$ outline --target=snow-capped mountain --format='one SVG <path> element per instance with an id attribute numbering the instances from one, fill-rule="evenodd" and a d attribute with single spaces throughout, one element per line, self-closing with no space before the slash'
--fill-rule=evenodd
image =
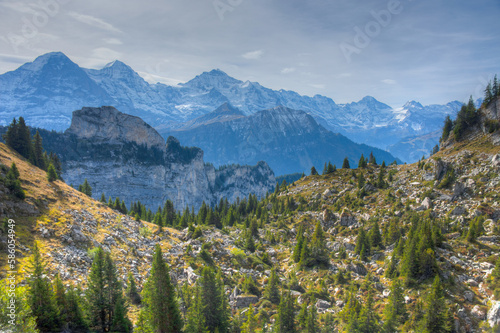
<path id="1" fill-rule="evenodd" d="M 357 102 L 345 104 L 337 104 L 330 98 L 321 95 L 303 96 L 293 91 L 269 89 L 255 82 L 237 80 L 218 69 L 202 73 L 186 83 L 172 86 L 159 83 L 150 85 L 130 67 L 119 61 L 115 61 L 98 70 L 81 68 L 62 53 L 55 52 L 43 55 L 13 71 L 0 75 L 0 125 L 7 125 L 13 117 L 23 116 L 29 124 L 49 129 L 64 130 L 70 126 L 71 112 L 84 106 L 94 106 L 111 105 L 123 112 L 140 117 L 148 123 L 162 131 L 182 127 L 184 123 L 211 112 L 224 103 L 228 103 L 240 110 L 245 116 L 280 105 L 309 113 L 321 125 L 328 129 L 345 135 L 356 142 L 369 144 L 384 149 L 406 137 L 424 135 L 440 128 L 446 115 L 454 115 L 462 103 L 454 102 L 443 105 L 423 106 L 416 102 L 410 102 L 400 108 L 395 109 L 368 96 Z"/>

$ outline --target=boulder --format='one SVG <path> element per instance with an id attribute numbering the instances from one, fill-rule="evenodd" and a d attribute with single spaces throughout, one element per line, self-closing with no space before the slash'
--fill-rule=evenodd
<path id="1" fill-rule="evenodd" d="M 238 295 L 240 296 L 236 296 L 233 303 L 233 307 L 237 309 L 250 307 L 249 306 L 252 304 L 256 304 L 259 300 L 257 296 L 251 295 Z"/>
<path id="2" fill-rule="evenodd" d="M 487 314 L 487 320 L 491 327 L 493 327 L 497 325 L 500 325 L 500 301 L 493 301 L 490 309 Z"/>
<path id="3" fill-rule="evenodd" d="M 473 302 L 474 297 L 474 293 L 471 291 L 465 291 L 464 293 L 464 297 L 466 301 L 470 303 Z"/>
<path id="4" fill-rule="evenodd" d="M 325 310 L 331 307 L 331 303 L 328 302 L 324 300 L 320 299 L 318 299 L 315 305 L 318 310 Z"/>
<path id="5" fill-rule="evenodd" d="M 344 208 L 340 216 L 340 225 L 342 226 L 346 226 L 348 227 L 353 225 L 357 223 L 356 218 L 351 214 L 347 208 Z"/>
<path id="6" fill-rule="evenodd" d="M 479 305 L 475 305 L 471 311 L 471 314 L 475 317 L 481 320 L 484 320 L 486 315 L 484 311 L 481 309 Z"/>
<path id="7" fill-rule="evenodd" d="M 496 167 L 500 167 L 500 154 L 497 154 L 492 157 L 491 162 L 492 166 Z"/>
<path id="8" fill-rule="evenodd" d="M 467 212 L 465 208 L 461 206 L 457 206 L 451 211 L 451 215 L 458 216 L 464 215 Z"/>

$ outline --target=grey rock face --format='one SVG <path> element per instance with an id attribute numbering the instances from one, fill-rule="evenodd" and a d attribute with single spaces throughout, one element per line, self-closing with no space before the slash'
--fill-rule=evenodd
<path id="1" fill-rule="evenodd" d="M 500 324 L 500 301 L 493 301 L 490 309 L 487 314 L 487 320 L 491 327 L 493 327 Z"/>
<path id="2" fill-rule="evenodd" d="M 133 201 L 139 201 L 154 210 L 168 199 L 173 201 L 175 209 L 181 210 L 188 206 L 198 209 L 204 201 L 212 206 L 224 197 L 233 202 L 237 197 L 243 198 L 252 193 L 262 197 L 275 186 L 274 173 L 265 162 L 260 162 L 255 166 L 243 166 L 233 165 L 218 169 L 211 165 L 204 163 L 202 150 L 195 147 L 183 147 L 177 139 L 170 137 L 165 144 L 163 138 L 151 127 L 139 118 L 122 113 L 112 107 L 100 108 L 84 108 L 73 113 L 72 126 L 57 139 L 47 139 L 47 150 L 60 152 L 63 166 L 63 177 L 68 184 L 78 185 L 87 179 L 93 190 L 94 197 L 99 197 L 103 193 L 108 197 L 118 197 L 128 204 Z"/>

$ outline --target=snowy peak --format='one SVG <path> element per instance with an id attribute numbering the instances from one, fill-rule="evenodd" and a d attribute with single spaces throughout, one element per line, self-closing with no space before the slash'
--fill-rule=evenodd
<path id="1" fill-rule="evenodd" d="M 54 71 L 64 70 L 65 68 L 72 67 L 79 67 L 69 59 L 64 53 L 60 52 L 52 52 L 40 56 L 36 58 L 33 62 L 25 64 L 18 69 L 32 71 L 34 72 L 43 70 L 45 71 L 49 70 Z"/>
<path id="2" fill-rule="evenodd" d="M 198 89 L 202 90 L 221 89 L 227 89 L 232 86 L 237 85 L 242 83 L 242 81 L 233 78 L 228 75 L 220 69 L 214 69 L 209 72 L 205 72 L 197 76 L 183 85 L 185 87 Z"/>
<path id="3" fill-rule="evenodd" d="M 413 109 L 422 109 L 423 107 L 424 106 L 420 103 L 415 101 L 408 101 L 403 107 L 403 108 L 408 110 Z"/>
<path id="4" fill-rule="evenodd" d="M 358 102 L 351 103 L 351 105 L 364 106 L 368 108 L 377 110 L 388 109 L 392 109 L 391 107 L 384 103 L 380 102 L 373 97 L 371 96 L 366 96 Z"/>

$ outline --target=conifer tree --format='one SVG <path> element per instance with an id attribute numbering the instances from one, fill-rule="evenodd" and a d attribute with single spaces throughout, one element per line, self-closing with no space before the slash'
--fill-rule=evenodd
<path id="1" fill-rule="evenodd" d="M 242 325 L 242 328 L 241 333 L 253 333 L 256 331 L 257 327 L 257 315 L 255 315 L 254 307 L 251 303 L 246 314 L 247 318 L 246 322 Z"/>
<path id="2" fill-rule="evenodd" d="M 52 182 L 58 179 L 58 176 L 56 171 L 55 168 L 52 163 L 50 163 L 47 170 L 47 180 L 50 182 Z"/>
<path id="3" fill-rule="evenodd" d="M 19 178 L 20 176 L 19 170 L 18 170 L 16 165 L 13 161 L 9 170 L 6 175 L 5 185 L 8 188 L 12 195 L 22 200 L 25 198 L 25 193 L 21 186 L 21 183 Z"/>
<path id="4" fill-rule="evenodd" d="M 34 162 L 33 164 L 43 170 L 47 169 L 46 168 L 43 149 L 42 143 L 42 139 L 38 131 L 37 131 L 33 138 L 33 158 Z"/>
<path id="5" fill-rule="evenodd" d="M 127 284 L 126 294 L 129 299 L 130 299 L 131 303 L 137 305 L 141 303 L 141 298 L 137 290 L 135 279 L 130 271 L 127 278 L 128 286 Z"/>
<path id="6" fill-rule="evenodd" d="M 327 256 L 326 250 L 325 235 L 322 227 L 320 221 L 317 221 L 314 232 L 312 236 L 310 251 L 310 256 L 313 261 L 314 259 L 314 264 L 321 265 L 328 265 L 329 261 L 328 254 Z"/>
<path id="7" fill-rule="evenodd" d="M 329 160 L 327 168 L 327 174 L 331 174 L 331 173 L 335 172 L 336 168 L 334 165 L 333 166 Z"/>
<path id="8" fill-rule="evenodd" d="M 79 191 L 85 194 L 90 197 L 92 197 L 92 189 L 89 183 L 88 182 L 87 178 L 85 178 L 84 183 L 80 185 L 79 184 L 78 191 Z M 113 203 L 111 201 L 111 206 L 109 207 L 113 207 Z"/>
<path id="9" fill-rule="evenodd" d="M 264 291 L 264 297 L 274 304 L 279 304 L 280 298 L 279 290 L 278 286 L 279 280 L 276 273 L 276 269 L 272 267 L 270 277 Z"/>
<path id="10" fill-rule="evenodd" d="M 318 175 L 318 173 L 315 167 L 313 165 L 311 168 L 310 174 L 311 176 Z"/>
<path id="11" fill-rule="evenodd" d="M 367 166 L 366 161 L 363 154 L 362 154 L 358 163 L 358 167 L 361 168 L 365 168 Z"/>
<path id="12" fill-rule="evenodd" d="M 98 248 L 94 256 L 94 258 L 88 278 L 88 287 L 86 291 L 86 297 L 88 305 L 88 314 L 91 328 L 97 329 L 106 332 L 110 330 L 117 332 L 128 332 L 132 326 L 127 316 L 127 309 L 124 304 L 121 284 L 117 278 L 117 271 L 110 254 L 103 251 L 102 248 Z"/>
<path id="13" fill-rule="evenodd" d="M 374 226 L 370 230 L 368 234 L 369 241 L 370 245 L 371 248 L 375 248 L 378 249 L 382 246 L 382 235 L 381 235 L 379 226 L 378 221 L 375 221 Z"/>
<path id="14" fill-rule="evenodd" d="M 293 333 L 297 332 L 296 326 L 295 322 L 294 305 L 293 299 L 289 291 L 282 293 L 280 304 L 278 308 L 277 331 L 279 333 Z"/>
<path id="15" fill-rule="evenodd" d="M 422 322 L 422 327 L 424 332 L 430 333 L 435 332 L 450 332 L 449 328 L 447 324 L 447 311 L 445 302 L 444 297 L 444 293 L 441 282 L 438 275 L 436 275 L 429 294 L 425 303 L 424 310 L 424 314 Z"/>
<path id="16" fill-rule="evenodd" d="M 453 122 L 450 117 L 451 116 L 447 115 L 444 122 L 443 130 L 440 142 L 446 141 L 448 139 L 449 135 L 453 128 Z"/>
<path id="17" fill-rule="evenodd" d="M 342 168 L 343 169 L 350 169 L 350 166 L 349 161 L 347 157 L 345 157 L 343 161 Z"/>
<path id="18" fill-rule="evenodd" d="M 162 256 L 162 252 L 158 243 L 155 247 L 150 275 L 144 287 L 143 294 L 143 303 L 145 307 L 147 321 L 154 332 L 163 333 L 180 332 L 183 326 L 182 321 L 175 296 L 175 291 L 170 279 L 169 269 Z"/>
<path id="19" fill-rule="evenodd" d="M 51 332 L 56 331 L 61 327 L 60 316 L 54 298 L 54 293 L 50 282 L 45 276 L 45 265 L 42 259 L 38 244 L 35 240 L 32 252 L 33 254 L 29 263 L 29 269 L 30 277 L 28 281 L 29 290 L 28 293 L 28 302 L 32 310 L 32 314 L 36 319 L 36 323 L 37 327 L 40 332 Z"/>
<path id="20" fill-rule="evenodd" d="M 399 280 L 400 279 L 395 279 L 391 288 L 391 291 L 389 295 L 388 302 L 384 310 L 384 323 L 383 330 L 386 332 L 395 332 L 397 327 L 405 322 L 407 318 L 407 314 L 406 307 L 404 300 L 404 291 Z"/>
<path id="21" fill-rule="evenodd" d="M 310 333 L 314 333 L 318 332 L 319 328 L 317 320 L 317 315 L 315 303 L 315 298 L 313 297 L 311 301 L 311 304 L 309 313 L 306 320 L 305 332 Z"/>
<path id="22" fill-rule="evenodd" d="M 84 301 L 81 296 L 83 294 L 82 290 L 78 287 L 79 288 L 70 288 L 66 293 L 67 310 L 66 312 L 67 316 L 66 319 L 68 328 L 76 332 L 84 332 L 88 331 L 88 325 L 85 319 L 83 309 L 84 305 Z"/>
<path id="23" fill-rule="evenodd" d="M 373 152 L 370 152 L 368 163 L 372 165 L 377 165 L 376 159 L 375 158 L 373 154 Z"/>
<path id="24" fill-rule="evenodd" d="M 298 263 L 300 260 L 301 253 L 304 241 L 304 237 L 303 232 L 304 234 L 303 228 L 303 224 L 300 224 L 298 230 L 296 237 L 296 242 L 297 242 L 292 255 L 294 262 Z"/>
<path id="25" fill-rule="evenodd" d="M 322 175 L 326 175 L 327 173 L 327 164 L 325 161 L 323 171 L 322 170 Z"/>

